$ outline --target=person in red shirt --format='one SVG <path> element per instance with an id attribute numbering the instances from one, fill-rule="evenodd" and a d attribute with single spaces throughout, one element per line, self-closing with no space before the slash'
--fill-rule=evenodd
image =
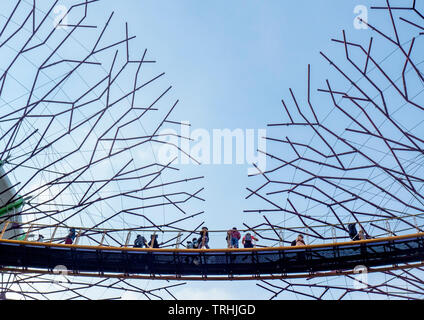
<path id="1" fill-rule="evenodd" d="M 244 244 L 244 248 L 254 248 L 253 240 L 254 241 L 259 241 L 258 239 L 253 236 L 249 233 L 248 233 L 243 237 L 242 242 L 243 246 Z"/>
<path id="2" fill-rule="evenodd" d="M 65 239 L 65 244 L 73 244 L 73 242 L 76 236 L 76 232 L 74 228 L 71 228 L 68 235 Z"/>
<path id="3" fill-rule="evenodd" d="M 239 248 L 239 241 L 241 237 L 240 233 L 239 232 L 236 227 L 234 227 L 231 232 L 231 247 L 234 248 Z"/>

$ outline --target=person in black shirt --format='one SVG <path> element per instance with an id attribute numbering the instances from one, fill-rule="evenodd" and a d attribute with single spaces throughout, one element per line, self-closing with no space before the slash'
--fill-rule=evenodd
<path id="1" fill-rule="evenodd" d="M 151 239 L 149 243 L 149 247 L 152 248 L 159 248 L 159 245 L 157 240 L 158 236 L 154 234 L 155 235 L 151 235 Z"/>
<path id="2" fill-rule="evenodd" d="M 141 235 L 137 235 L 137 237 L 134 243 L 134 247 L 137 248 L 142 248 L 148 245 L 145 243 L 147 243 L 146 239 L 142 236 Z"/>

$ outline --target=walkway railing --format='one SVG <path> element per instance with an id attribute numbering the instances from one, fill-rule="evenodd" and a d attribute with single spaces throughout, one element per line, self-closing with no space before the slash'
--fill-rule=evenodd
<path id="1" fill-rule="evenodd" d="M 73 244 L 85 244 L 101 246 L 132 247 L 137 235 L 142 235 L 149 242 L 152 237 L 161 235 L 160 248 L 185 248 L 187 243 L 194 238 L 200 238 L 200 229 L 193 230 L 173 229 L 159 229 L 138 227 L 121 229 L 101 228 L 90 228 L 78 226 L 18 223 L 14 221 L 2 221 L 1 226 L 0 240 L 4 237 L 7 231 L 20 228 L 21 233 L 16 236 L 15 240 L 48 242 L 49 243 L 64 243 L 70 229 L 75 229 Z M 350 239 L 348 233 L 340 231 L 347 228 L 347 225 L 335 224 L 310 227 L 311 230 L 320 228 L 331 235 L 322 239 L 325 241 L 310 243 L 308 235 L 312 232 L 306 227 L 286 227 L 271 225 L 261 225 L 257 227 L 249 227 L 245 224 L 246 228 L 237 230 L 241 233 L 241 239 L 248 233 L 259 241 L 253 244 L 257 247 L 278 247 L 289 246 L 299 233 L 305 235 L 306 244 L 315 244 L 327 242 L 334 243 L 341 241 L 346 241 Z M 395 224 L 400 219 L 410 218 L 415 225 L 415 229 L 396 230 L 397 235 L 422 232 L 422 224 L 418 224 L 418 218 L 422 218 L 423 214 L 406 216 L 360 222 L 357 230 L 370 228 L 377 223 L 385 225 L 384 232 L 372 236 L 376 238 L 394 236 Z M 228 230 L 208 230 L 210 241 L 209 246 L 216 248 L 227 248 L 225 240 Z M 240 240 L 239 245 L 243 247 Z"/>

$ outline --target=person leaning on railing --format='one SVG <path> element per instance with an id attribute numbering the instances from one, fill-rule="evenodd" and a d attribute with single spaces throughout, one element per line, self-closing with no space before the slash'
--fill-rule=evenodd
<path id="1" fill-rule="evenodd" d="M 146 238 L 140 235 L 137 235 L 136 239 L 134 243 L 134 248 L 141 248 L 149 246 L 147 244 L 147 240 L 145 239 Z"/>
<path id="2" fill-rule="evenodd" d="M 356 227 L 355 223 L 352 223 L 348 225 L 349 237 L 350 237 L 352 241 L 357 241 L 371 239 L 371 237 L 367 235 L 363 229 L 361 228 L 359 232 L 358 233 Z"/>
<path id="3" fill-rule="evenodd" d="M 244 248 L 254 248 L 253 240 L 254 241 L 259 241 L 258 239 L 251 235 L 251 233 L 248 233 L 243 237 L 242 242 L 243 246 L 244 244 Z"/>
<path id="4" fill-rule="evenodd" d="M 301 234 L 299 234 L 296 240 L 296 246 L 304 246 L 306 245 L 304 240 L 304 236 Z"/>
<path id="5" fill-rule="evenodd" d="M 306 245 L 304 240 L 304 236 L 301 234 L 299 234 L 296 239 L 291 242 L 291 246 L 304 246 Z"/>
<path id="6" fill-rule="evenodd" d="M 359 240 L 363 240 L 372 239 L 372 237 L 368 236 L 362 228 L 358 233 Z"/>

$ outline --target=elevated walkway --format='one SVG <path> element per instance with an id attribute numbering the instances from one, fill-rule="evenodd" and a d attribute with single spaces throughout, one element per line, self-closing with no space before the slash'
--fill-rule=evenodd
<path id="1" fill-rule="evenodd" d="M 27 273 L 54 273 L 57 266 L 65 266 L 70 275 L 111 277 L 124 278 L 195 280 L 233 280 L 293 278 L 338 275 L 346 273 L 353 273 L 356 267 L 363 266 L 369 267 L 369 272 L 421 266 L 424 259 L 424 233 L 368 240 L 296 247 L 237 249 L 146 249 L 119 247 L 72 245 L 0 239 L 0 265 L 3 271 L 11 271 Z"/>

